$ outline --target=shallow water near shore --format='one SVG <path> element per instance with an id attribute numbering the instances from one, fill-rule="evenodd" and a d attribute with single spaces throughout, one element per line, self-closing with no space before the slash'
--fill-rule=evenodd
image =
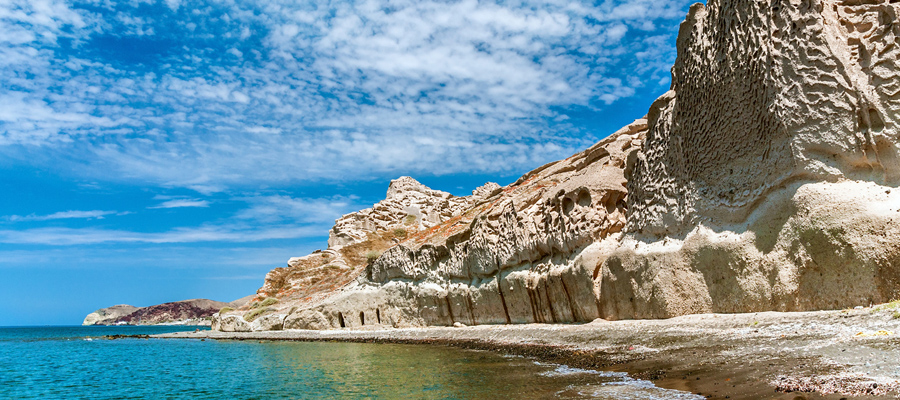
<path id="1" fill-rule="evenodd" d="M 346 343 L 135 339 L 105 340 L 104 335 L 156 334 L 196 329 L 192 327 L 62 327 L 0 328 L 0 398 L 168 398 L 239 399 L 386 398 L 464 399 L 507 398 L 531 399 L 550 398 L 577 399 L 694 399 L 703 397 L 655 387 L 650 382 L 632 379 L 625 374 L 582 370 L 561 365 L 540 363 L 528 358 L 438 346 Z"/>

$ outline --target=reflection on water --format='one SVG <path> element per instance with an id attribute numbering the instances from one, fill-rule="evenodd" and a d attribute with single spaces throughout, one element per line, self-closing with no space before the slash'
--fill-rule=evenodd
<path id="1" fill-rule="evenodd" d="M 0 329 L 0 398 L 155 398 L 258 399 L 279 398 L 302 399 L 325 398 L 358 399 L 366 398 L 467 399 L 514 398 L 525 399 L 552 398 L 575 399 L 589 398 L 612 399 L 694 399 L 692 395 L 657 388 L 648 382 L 630 379 L 624 374 L 582 370 L 551 364 L 542 364 L 523 357 L 506 357 L 490 352 L 454 349 L 438 346 L 332 343 L 172 340 L 85 340 L 80 336 L 97 335 L 96 331 L 66 328 L 19 328 L 14 332 L 7 328 Z"/>

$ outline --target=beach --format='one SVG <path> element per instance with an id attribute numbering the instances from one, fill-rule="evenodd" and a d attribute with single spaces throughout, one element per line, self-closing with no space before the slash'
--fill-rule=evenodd
<path id="1" fill-rule="evenodd" d="M 900 321 L 892 304 L 872 307 L 844 310 L 792 313 L 705 314 L 658 320 L 595 321 L 587 324 L 545 324 L 410 328 L 400 329 L 376 327 L 322 331 L 294 330 L 258 332 L 229 332 L 207 331 L 160 334 L 152 338 L 280 341 L 320 341 L 440 345 L 494 351 L 580 368 L 627 373 L 634 378 L 647 380 L 662 388 L 683 390 L 709 398 L 750 399 L 787 399 L 896 398 L 900 393 Z"/>

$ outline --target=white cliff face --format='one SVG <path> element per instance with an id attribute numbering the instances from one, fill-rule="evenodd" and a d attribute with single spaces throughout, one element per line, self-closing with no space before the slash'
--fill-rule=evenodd
<path id="1" fill-rule="evenodd" d="M 605 318 L 659 318 L 691 313 L 842 308 L 888 301 L 900 295 L 900 242 L 896 239 L 898 200 L 895 191 L 900 171 L 898 159 L 900 102 L 900 27 L 897 23 L 900 5 L 893 1 L 847 1 L 829 0 L 758 2 L 710 0 L 706 6 L 694 5 L 681 28 L 671 91 L 655 102 L 650 111 L 648 137 L 629 183 L 628 228 L 622 244 L 602 266 L 601 301 Z"/>
<path id="2" fill-rule="evenodd" d="M 602 248 L 598 243 L 614 240 L 625 227 L 626 172 L 632 166 L 646 130 L 646 120 L 638 120 L 597 145 L 566 160 L 547 165 L 526 175 L 510 186 L 486 185 L 458 203 L 467 207 L 425 230 L 411 235 L 367 265 L 364 273 L 356 282 L 324 299 L 287 316 L 283 326 L 287 329 L 323 329 L 372 325 L 403 326 L 545 322 L 554 323 L 589 321 L 600 317 L 600 310 L 593 276 L 598 273 L 596 257 Z M 389 202 L 396 193 L 389 190 Z"/>
<path id="3" fill-rule="evenodd" d="M 534 170 L 506 188 L 491 183 L 460 199 L 428 188 L 406 176 L 391 183 L 386 200 L 338 220 L 329 237 L 331 265 L 346 265 L 349 271 L 332 279 L 315 273 L 326 264 L 318 254 L 294 260 L 292 266 L 270 273 L 276 290 L 314 288 L 316 295 L 278 310 L 271 327 L 325 329 L 371 325 L 406 326 L 589 321 L 593 319 L 664 318 L 693 313 L 783 311 L 842 308 L 888 301 L 900 297 L 900 136 L 900 3 L 894 0 L 779 0 L 764 3 L 735 0 L 709 0 L 707 5 L 694 5 L 681 27 L 671 90 L 655 101 L 647 115 L 582 153 Z M 380 252 L 361 262 L 359 253 L 374 248 Z M 231 321 L 235 329 L 265 329 Z M 322 278 L 333 286 L 321 290 Z M 404 235 L 390 234 L 399 227 Z"/>
<path id="4" fill-rule="evenodd" d="M 770 4 L 725 0 L 711 0 L 707 6 L 694 5 L 680 31 L 671 91 L 655 102 L 650 111 L 650 133 L 629 187 L 632 193 L 629 231 L 651 236 L 682 235 L 700 222 L 729 223 L 744 221 L 762 198 L 796 180 L 833 181 L 844 179 L 865 180 L 893 186 L 900 177 L 897 122 L 900 117 L 900 75 L 897 16 L 900 6 L 896 2 L 847 0 L 781 1 Z"/>

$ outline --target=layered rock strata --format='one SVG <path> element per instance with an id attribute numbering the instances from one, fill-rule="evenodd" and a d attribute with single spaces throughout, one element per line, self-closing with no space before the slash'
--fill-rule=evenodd
<path id="1" fill-rule="evenodd" d="M 371 325 L 406 326 L 590 321 L 594 319 L 663 318 L 694 313 L 834 309 L 888 301 L 900 297 L 900 162 L 898 158 L 900 107 L 900 3 L 894 0 L 777 0 L 766 2 L 710 0 L 707 5 L 694 4 L 680 29 L 671 89 L 654 103 L 646 116 L 580 154 L 532 171 L 508 187 L 489 186 L 466 198 L 454 198 L 405 179 L 393 182 L 386 201 L 369 210 L 340 218 L 331 233 L 329 253 L 354 260 L 334 286 L 266 310 L 242 310 L 267 319 L 253 326 L 237 313 L 219 316 L 222 330 L 323 329 Z M 384 252 L 360 259 L 364 247 Z M 263 290 L 258 298 L 280 295 L 278 290 Z M 410 228 L 398 236 L 390 233 L 402 225 Z M 296 279 L 296 289 L 313 287 Z"/>

